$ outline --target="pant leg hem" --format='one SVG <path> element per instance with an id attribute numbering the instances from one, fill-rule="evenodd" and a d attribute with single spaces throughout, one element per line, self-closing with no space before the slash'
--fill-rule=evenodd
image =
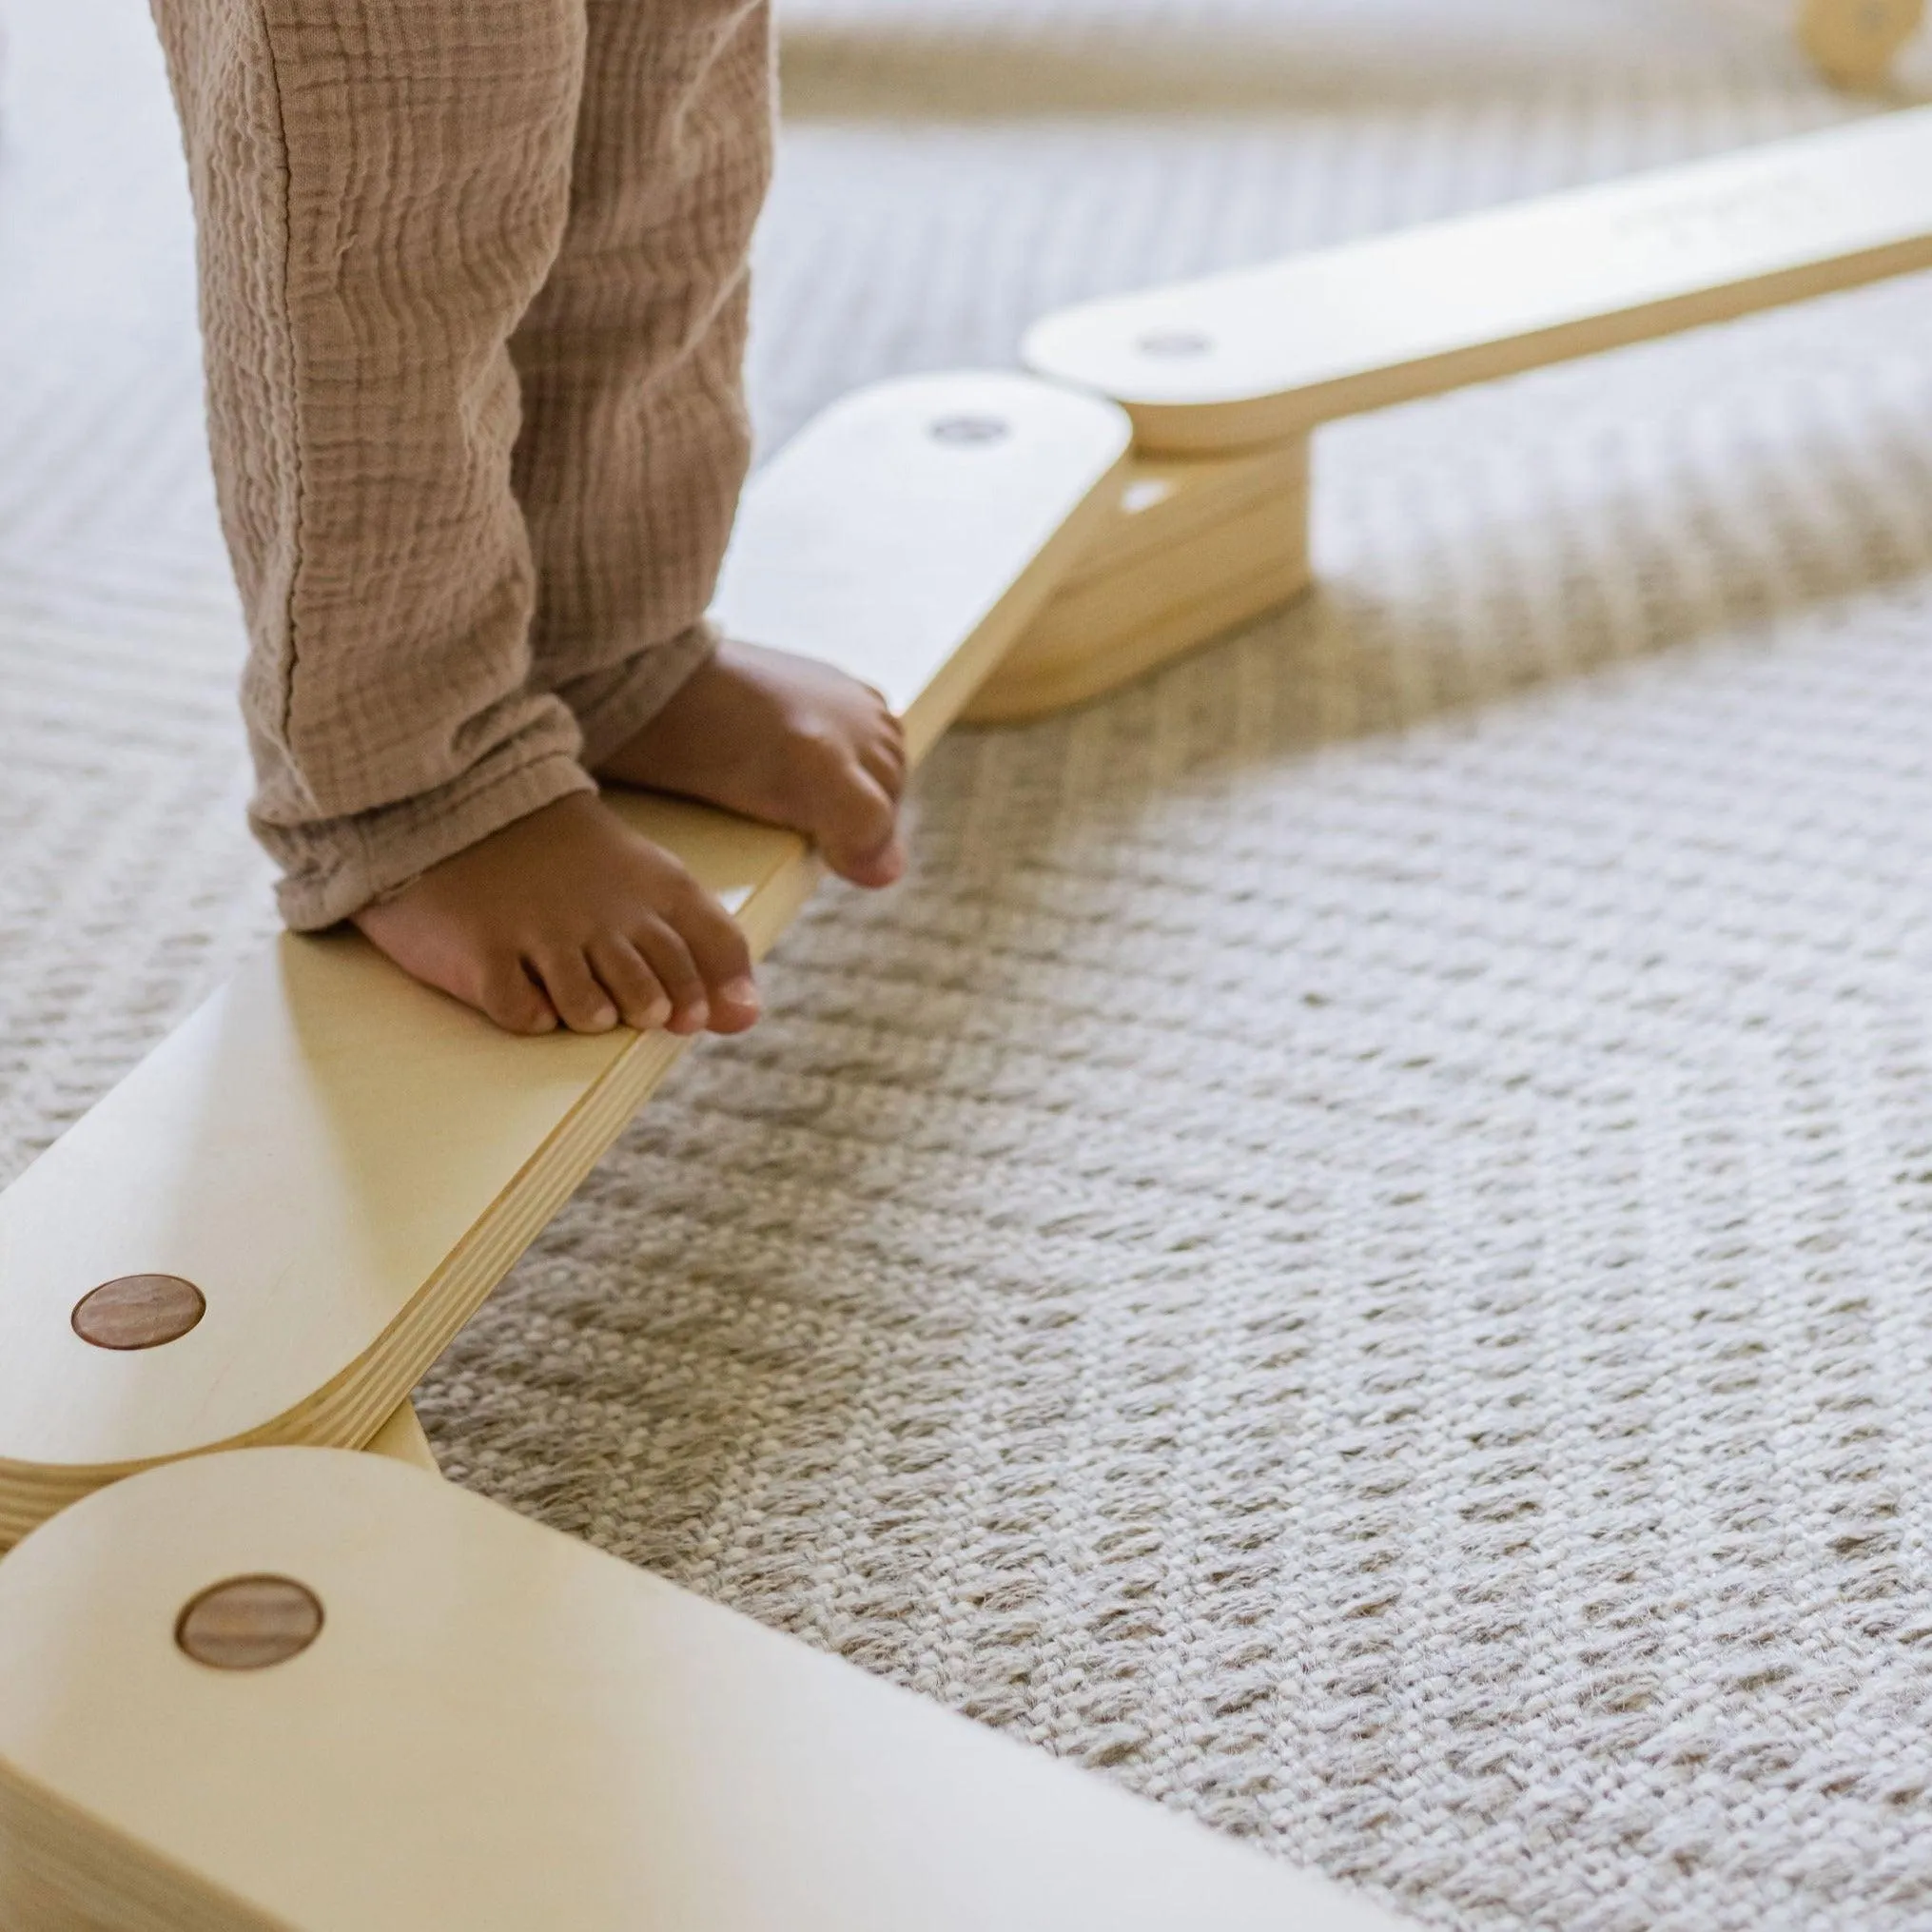
<path id="1" fill-rule="evenodd" d="M 649 648 L 619 667 L 584 675 L 559 688 L 557 693 L 575 713 L 583 736 L 582 763 L 592 771 L 655 716 L 695 671 L 712 657 L 720 640 L 714 627 L 705 619 L 669 642 Z"/>
<path id="2" fill-rule="evenodd" d="M 576 756 L 559 749 L 504 766 L 492 759 L 432 794 L 343 820 L 295 829 L 257 825 L 258 837 L 285 872 L 277 891 L 278 907 L 290 929 L 308 932 L 333 926 L 378 899 L 398 894 L 432 867 L 562 797 L 596 790 L 595 782 Z"/>

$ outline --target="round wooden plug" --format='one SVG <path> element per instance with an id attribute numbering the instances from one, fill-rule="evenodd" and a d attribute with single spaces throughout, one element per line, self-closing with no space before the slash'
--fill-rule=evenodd
<path id="1" fill-rule="evenodd" d="M 255 1670 L 286 1662 L 310 1647 L 322 1630 L 324 1613 L 319 1598 L 302 1584 L 283 1576 L 262 1574 L 229 1578 L 200 1592 L 183 1609 L 174 1629 L 177 1645 L 188 1657 L 210 1668 L 226 1670 Z"/>
<path id="2" fill-rule="evenodd" d="M 194 1284 L 181 1278 L 163 1274 L 138 1274 L 113 1278 L 93 1289 L 75 1305 L 70 1319 L 75 1333 L 84 1340 L 100 1348 L 122 1351 L 147 1349 L 174 1341 L 193 1329 L 205 1314 L 205 1298 Z"/>

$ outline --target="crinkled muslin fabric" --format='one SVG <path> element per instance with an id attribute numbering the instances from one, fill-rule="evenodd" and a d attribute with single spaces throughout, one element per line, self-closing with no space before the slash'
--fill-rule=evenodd
<path id="1" fill-rule="evenodd" d="M 1304 604 L 1077 715 L 945 741 L 918 783 L 914 876 L 883 898 L 828 887 L 768 963 L 760 1027 L 695 1049 L 430 1376 L 419 1404 L 453 1478 L 1033 1744 L 1456 1932 L 1922 1932 L 1932 1906 L 1932 295 L 1920 278 L 1324 429 L 1315 455 L 1317 593 Z M 1009 364 L 1024 325 L 1057 303 L 1764 140 L 1864 111 L 1805 70 L 1782 0 L 792 0 L 782 21 L 785 129 L 755 269 L 750 399 L 765 449 L 853 384 L 925 367 Z M 244 650 L 206 474 L 180 145 L 146 25 L 121 0 L 0 0 L 10 46 L 0 238 L 0 1173 L 13 1174 L 274 927 L 230 687 Z"/>
<path id="2" fill-rule="evenodd" d="M 258 777 L 252 822 L 283 873 L 281 906 L 294 927 L 324 927 L 516 818 L 593 783 L 585 769 L 650 717 L 711 648 L 704 621 L 750 450 L 741 389 L 750 237 L 771 170 L 771 45 L 765 0 L 156 0 L 197 203 L 210 430 L 223 517 L 253 646 L 243 691 Z"/>

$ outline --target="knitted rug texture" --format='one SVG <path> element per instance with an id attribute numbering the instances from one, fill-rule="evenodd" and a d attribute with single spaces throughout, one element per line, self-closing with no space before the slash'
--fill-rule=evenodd
<path id="1" fill-rule="evenodd" d="M 825 889 L 768 967 L 769 1020 L 693 1053 L 427 1379 L 419 1401 L 448 1473 L 484 1493 L 1432 1923 L 1459 1928 L 1906 1928 L 1932 1921 L 1932 288 L 1920 278 L 1337 425 L 1317 445 L 1317 593 L 1299 606 L 1076 715 L 946 741 L 918 785 L 915 874 L 888 895 Z M 1009 362 L 1024 324 L 1054 304 L 1761 140 L 1871 110 L 1811 77 L 1768 0 L 796 0 L 786 14 L 787 146 L 761 244 L 754 398 L 768 447 L 845 389 L 907 369 Z M 202 448 L 185 191 L 157 58 L 137 0 L 0 0 L 0 1180 L 17 1172 L 271 929 L 263 867 L 246 843 L 232 685 L 240 646 Z"/>

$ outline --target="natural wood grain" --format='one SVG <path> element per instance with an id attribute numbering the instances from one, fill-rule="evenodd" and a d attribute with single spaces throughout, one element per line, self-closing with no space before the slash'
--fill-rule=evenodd
<path id="1" fill-rule="evenodd" d="M 1024 721 L 1098 697 L 1298 596 L 1308 587 L 1308 445 L 1300 440 L 1235 458 L 1136 459 L 1116 517 L 981 689 L 963 714 L 967 723 L 991 724 Z"/>
<path id="2" fill-rule="evenodd" d="M 1802 0 L 1798 38 L 1807 55 L 1826 76 L 1841 86 L 1864 89 L 1878 88 L 1885 81 L 1895 59 L 1921 26 L 1924 12 L 1923 0 Z"/>
<path id="3" fill-rule="evenodd" d="M 1044 319 L 1026 337 L 1025 359 L 1037 372 L 1115 397 L 1130 410 L 1142 453 L 1227 451 L 1298 438 L 1321 421 L 1932 264 L 1932 107 L 1871 119 L 1720 158 L 1424 226 L 1263 266 L 1089 304 Z"/>
<path id="4" fill-rule="evenodd" d="M 474 1309 L 576 1186 L 682 1050 L 668 1035 L 515 1039 L 400 974 L 354 934 L 283 941 L 242 970 L 0 1198 L 0 1547 L 75 1496 L 145 1464 L 239 1441 L 366 1442 Z M 915 378 L 847 398 L 762 472 L 749 490 L 717 602 L 719 619 L 740 635 L 836 662 L 883 689 L 922 753 L 1036 612 L 1108 511 L 1127 425 L 1111 406 L 1016 376 Z M 686 804 L 632 796 L 620 808 L 719 893 L 761 953 L 790 921 L 818 875 L 798 837 Z M 170 1346 L 127 1354 L 87 1347 L 68 1320 L 79 1296 L 110 1277 L 178 1274 L 206 1295 L 206 1317 Z M 975 442 L 935 438 L 933 424 L 966 417 L 1001 420 L 1005 434 Z"/>
<path id="5" fill-rule="evenodd" d="M 1394 1920 L 1322 1881 L 1277 1864 L 478 1497 L 373 1456 L 284 1448 L 195 1458 L 117 1484 L 60 1515 L 0 1563 L 0 1922 L 23 1932 L 68 1922 L 23 1908 L 23 1871 L 59 1906 L 88 1886 L 117 1924 L 343 1932 L 521 1932 L 551 1925 L 576 1932 L 1393 1932 Z M 195 1666 L 170 1641 L 181 1606 L 212 1581 L 244 1572 L 297 1577 L 327 1610 L 319 1639 L 280 1667 L 228 1675 Z"/>
<path id="6" fill-rule="evenodd" d="M 202 1589 L 182 1610 L 175 1626 L 176 1646 L 189 1658 L 213 1669 L 252 1670 L 283 1665 L 307 1649 L 321 1634 L 325 1619 L 322 1602 L 307 1586 L 285 1576 L 254 1574 L 225 1579 Z"/>
<path id="7" fill-rule="evenodd" d="M 91 1290 L 77 1302 L 69 1319 L 75 1335 L 92 1346 L 118 1351 L 140 1350 L 167 1345 L 189 1333 L 205 1314 L 205 1299 L 193 1283 L 171 1275 L 139 1274 L 117 1278 Z"/>
<path id="8" fill-rule="evenodd" d="M 1309 449 L 1303 440 L 1233 456 L 1151 457 L 1137 453 L 1129 461 L 1114 511 L 1048 600 L 1042 619 L 1068 594 L 1140 566 L 1155 556 L 1172 556 L 1259 506 L 1305 498 L 1309 483 Z M 1025 635 L 1037 633 L 1039 619 Z"/>

